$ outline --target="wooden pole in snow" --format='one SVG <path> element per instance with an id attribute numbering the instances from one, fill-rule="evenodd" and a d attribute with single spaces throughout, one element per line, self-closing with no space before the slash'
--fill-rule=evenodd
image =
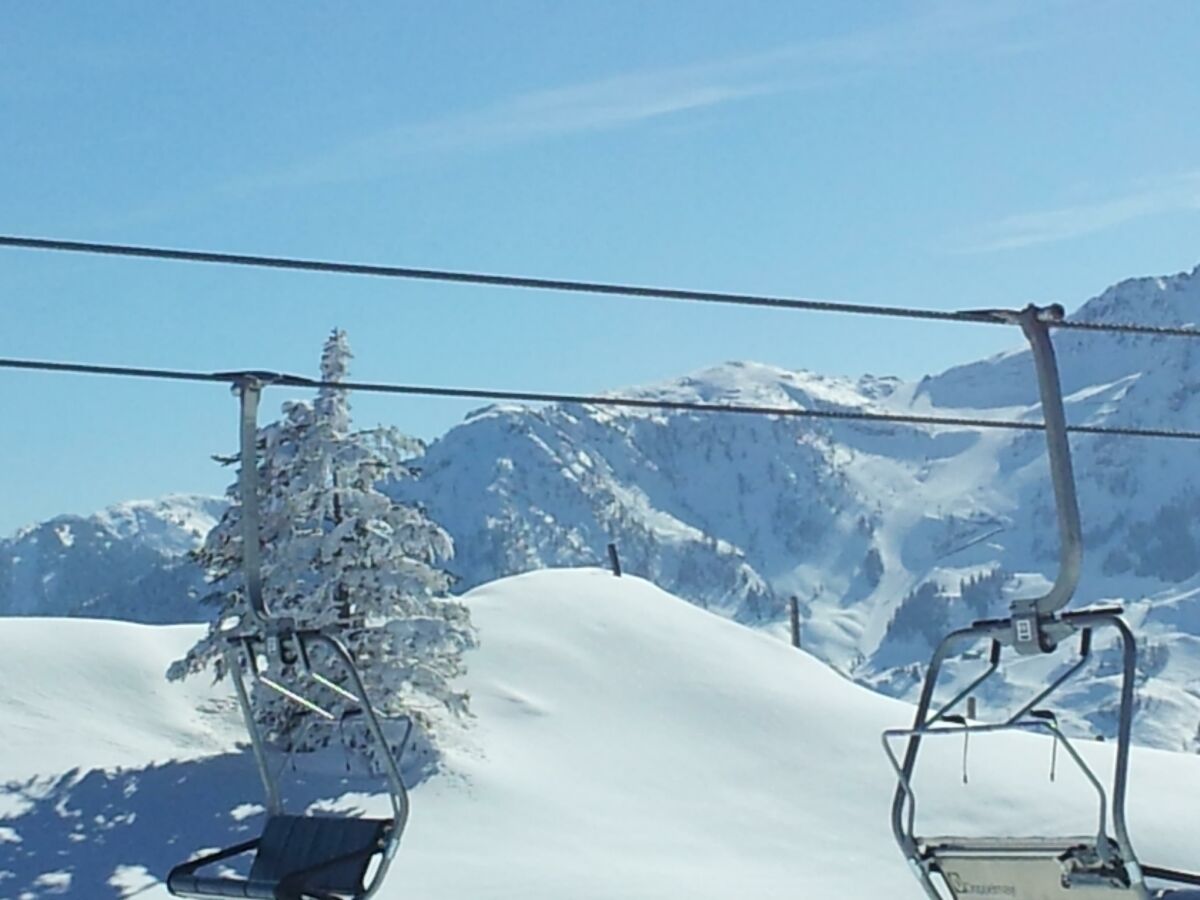
<path id="1" fill-rule="evenodd" d="M 798 598 L 792 595 L 789 602 L 790 612 L 791 644 L 795 648 L 800 648 L 801 644 L 800 625 Z"/>
<path id="2" fill-rule="evenodd" d="M 621 566 L 616 545 L 615 543 L 610 542 L 607 546 L 610 564 L 614 576 L 619 577 L 622 575 Z"/>

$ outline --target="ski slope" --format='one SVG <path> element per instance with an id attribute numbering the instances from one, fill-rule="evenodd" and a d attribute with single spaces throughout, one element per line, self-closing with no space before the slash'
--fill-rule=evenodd
<path id="1" fill-rule="evenodd" d="M 467 596 L 482 640 L 468 661 L 475 720 L 449 737 L 448 772 L 414 790 L 412 818 L 382 898 L 566 900 L 570 898 L 919 898 L 921 894 L 892 842 L 887 818 L 894 783 L 878 742 L 882 729 L 909 723 L 912 708 L 859 687 L 802 652 L 668 595 L 646 582 L 589 569 L 530 573 L 480 587 Z M 197 636 L 197 626 L 152 626 L 74 619 L 6 619 L 0 629 L 0 784 L 0 898 L 166 897 L 162 881 L 170 867 L 197 850 L 241 840 L 259 828 L 261 792 L 225 685 L 167 684 L 161 673 Z M 1036 737 L 1007 735 L 970 744 L 968 785 L 961 782 L 962 746 L 956 738 L 934 744 L 922 775 L 919 820 L 938 832 L 1081 833 L 1092 827 L 1093 801 L 1060 753 L 1057 780 L 1049 782 L 1049 743 Z M 1200 783 L 1200 757 L 1137 749 L 1131 777 L 1130 821 L 1135 842 L 1145 861 L 1188 868 L 1200 861 L 1200 810 L 1191 789 Z M 385 803 L 358 782 L 313 775 L 298 779 L 302 801 L 383 812 Z M 1103 765 L 1112 746 L 1088 743 L 1080 749 Z"/>

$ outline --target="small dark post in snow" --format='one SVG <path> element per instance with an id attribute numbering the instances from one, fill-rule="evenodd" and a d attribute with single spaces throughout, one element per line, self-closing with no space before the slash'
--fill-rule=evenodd
<path id="1" fill-rule="evenodd" d="M 967 718 L 973 720 L 977 718 L 977 708 L 976 697 L 972 696 L 967 698 Z"/>
<path id="2" fill-rule="evenodd" d="M 619 577 L 622 575 L 622 571 L 616 544 L 610 542 L 607 546 L 610 564 L 614 576 Z"/>
<path id="3" fill-rule="evenodd" d="M 798 598 L 792 595 L 789 602 L 790 612 L 791 644 L 795 648 L 801 648 L 800 622 Z"/>

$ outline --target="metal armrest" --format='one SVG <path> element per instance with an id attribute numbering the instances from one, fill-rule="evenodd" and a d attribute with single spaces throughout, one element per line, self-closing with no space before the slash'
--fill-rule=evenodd
<path id="1" fill-rule="evenodd" d="M 194 860 L 175 866 L 168 875 L 167 882 L 169 890 L 176 891 L 178 878 L 194 877 L 197 870 L 213 863 L 226 859 L 241 855 L 257 848 L 261 841 L 261 837 L 240 844 L 204 855 Z"/>
<path id="2" fill-rule="evenodd" d="M 1156 866 L 1147 865 L 1142 867 L 1143 874 L 1147 877 L 1160 879 L 1188 885 L 1200 886 L 1200 874 L 1175 870 Z"/>

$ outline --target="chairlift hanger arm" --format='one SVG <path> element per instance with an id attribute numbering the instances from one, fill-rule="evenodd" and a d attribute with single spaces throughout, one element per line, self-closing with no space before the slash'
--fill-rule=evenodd
<path id="1" fill-rule="evenodd" d="M 1073 595 L 1079 580 L 1082 562 L 1082 533 L 1058 366 L 1044 311 L 1031 305 L 1020 312 L 1018 320 L 1031 347 L 1037 373 L 1051 474 L 1056 503 L 1060 542 L 1060 568 L 1051 591 L 1034 603 L 1039 616 L 1053 615 L 1065 607 Z M 1060 306 L 1049 321 L 1061 320 L 1062 315 Z"/>
<path id="2" fill-rule="evenodd" d="M 1059 567 L 1052 588 L 1042 597 L 1015 600 L 1011 606 L 1012 632 L 1008 641 L 1021 654 L 1049 653 L 1071 631 L 1055 621 L 1056 615 L 1069 604 L 1078 584 L 1082 565 L 1082 535 L 1058 365 L 1049 332 L 1050 326 L 1062 320 L 1063 311 L 1060 305 L 1042 309 L 1031 304 L 1018 312 L 994 311 L 999 318 L 1019 325 L 1031 348 L 1038 383 L 1059 535 Z"/>
<path id="3" fill-rule="evenodd" d="M 239 490 L 241 505 L 241 521 L 243 545 L 243 569 L 246 585 L 246 610 L 261 626 L 269 617 L 262 585 L 260 545 L 257 454 L 257 415 L 263 381 L 252 375 L 245 375 L 236 383 L 240 405 L 240 457 Z"/>
<path id="4" fill-rule="evenodd" d="M 1021 654 L 1049 653 L 1072 629 L 1063 627 L 1054 619 L 1072 600 L 1081 573 L 1083 549 L 1082 532 L 1058 365 L 1049 329 L 1063 321 L 1064 311 L 1060 304 L 1042 308 L 1031 304 L 1020 310 L 982 310 L 977 313 L 991 315 L 998 321 L 1019 325 L 1031 348 L 1039 390 L 1059 535 L 1059 567 L 1052 588 L 1042 597 L 1015 600 L 1011 608 L 1011 634 L 1007 640 Z"/>

